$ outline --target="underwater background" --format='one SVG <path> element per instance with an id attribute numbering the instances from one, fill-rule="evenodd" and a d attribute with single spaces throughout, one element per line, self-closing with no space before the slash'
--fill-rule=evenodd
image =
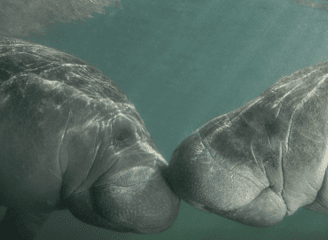
<path id="1" fill-rule="evenodd" d="M 112 10 L 110 15 L 94 14 L 94 18 L 82 22 L 53 24 L 44 34 L 35 34 L 25 39 L 39 43 L 73 55 L 95 66 L 115 82 L 135 105 L 164 158 L 168 161 L 173 151 L 183 139 L 197 128 L 213 118 L 238 108 L 260 94 L 279 78 L 305 67 L 326 60 L 328 55 L 328 12 L 301 5 L 288 0 L 249 0 L 245 1 L 211 0 L 198 1 L 194 0 L 121 0 L 121 8 Z M 276 240 L 282 239 L 317 240 L 328 238 L 328 216 L 302 209 L 275 226 L 263 229 L 250 227 L 228 220 L 213 214 L 203 212 L 182 202 L 177 220 L 173 226 L 165 232 L 155 235 L 146 235 L 124 234 L 89 226 L 77 220 L 67 211 L 54 212 L 39 233 L 37 240 L 77 239 L 81 240 L 152 239 L 156 240 L 165 239 L 199 239 L 203 240 L 216 239 L 225 240 L 229 239 Z"/>

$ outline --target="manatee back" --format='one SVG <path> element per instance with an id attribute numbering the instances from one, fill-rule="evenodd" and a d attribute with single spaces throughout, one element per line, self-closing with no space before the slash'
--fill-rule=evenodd
<path id="1" fill-rule="evenodd" d="M 55 82 L 71 86 L 83 93 L 92 98 L 108 98 L 115 102 L 125 103 L 129 101 L 122 91 L 115 85 L 115 83 L 103 74 L 99 70 L 85 62 L 73 56 L 42 45 L 12 38 L 2 37 L 4 38 L 0 38 L 0 58 L 1 62 L 0 75 L 1 84 L 23 75 L 32 74 L 51 82 L 55 85 Z"/>

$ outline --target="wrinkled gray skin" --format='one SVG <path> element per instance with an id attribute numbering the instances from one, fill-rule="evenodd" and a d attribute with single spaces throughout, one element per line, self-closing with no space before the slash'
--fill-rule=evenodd
<path id="1" fill-rule="evenodd" d="M 81 221 L 100 227 L 122 232 L 131 232 L 144 234 L 157 233 L 163 231 L 172 225 L 177 216 L 180 200 L 174 195 L 162 176 L 162 172 L 167 168 L 167 163 L 158 152 L 154 142 L 134 106 L 117 86 L 97 69 L 74 57 L 47 47 L 9 38 L 1 38 L 0 43 L 0 200 L 1 205 L 8 207 L 6 215 L 0 226 L 1 240 L 5 235 L 9 239 L 32 239 L 52 211 L 67 208 Z"/>
<path id="2" fill-rule="evenodd" d="M 202 210 L 214 213 L 250 226 L 265 227 L 276 224 L 286 216 L 293 214 L 298 208 L 303 207 L 322 212 L 328 213 L 328 175 L 326 174 L 328 162 L 327 142 L 328 128 L 328 61 L 295 72 L 279 80 L 262 94 L 247 104 L 231 112 L 218 117 L 210 121 L 198 129 L 185 139 L 175 150 L 170 161 L 167 177 L 172 187 L 179 196 L 188 203 Z"/>

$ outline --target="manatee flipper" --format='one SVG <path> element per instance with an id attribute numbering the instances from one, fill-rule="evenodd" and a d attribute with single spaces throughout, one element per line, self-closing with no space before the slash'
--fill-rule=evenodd
<path id="1" fill-rule="evenodd" d="M 4 219 L 0 223 L 0 233 L 1 239 L 30 240 L 34 238 L 37 232 L 42 226 L 49 217 L 49 213 L 37 213 L 25 212 L 12 208 L 8 208 L 5 215 Z"/>
<path id="2" fill-rule="evenodd" d="M 328 177 L 327 173 L 328 159 L 328 61 L 301 70 L 280 79 L 258 97 L 247 104 L 231 112 L 213 119 L 198 129 L 189 136 L 177 147 L 172 156 L 167 173 L 167 177 L 172 187 L 179 196 L 188 203 L 202 210 L 214 213 L 245 224 L 257 227 L 267 227 L 277 223 L 286 216 L 293 214 L 298 208 L 303 207 L 322 212 L 328 213 Z"/>

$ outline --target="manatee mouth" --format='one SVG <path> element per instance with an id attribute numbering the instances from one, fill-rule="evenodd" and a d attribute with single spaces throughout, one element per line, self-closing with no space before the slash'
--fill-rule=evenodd
<path id="1" fill-rule="evenodd" d="M 162 232 L 171 227 L 177 217 L 180 203 L 180 199 L 176 196 L 163 179 L 162 175 L 158 175 L 156 178 L 138 183 L 129 185 L 110 185 L 93 188 L 89 190 L 74 194 L 68 201 L 69 209 L 73 215 L 85 223 L 104 228 L 120 232 L 130 232 L 138 234 L 153 234 Z"/>
<path id="2" fill-rule="evenodd" d="M 112 184 L 105 187 L 97 188 L 94 191 L 94 195 L 96 202 L 94 209 L 99 216 L 115 226 L 120 226 L 114 231 L 131 232 L 139 234 L 152 234 L 161 232 L 169 228 L 173 223 L 177 217 L 180 201 L 178 197 L 174 194 L 165 181 L 160 173 L 149 179 L 132 184 L 124 181 L 120 183 Z"/>

